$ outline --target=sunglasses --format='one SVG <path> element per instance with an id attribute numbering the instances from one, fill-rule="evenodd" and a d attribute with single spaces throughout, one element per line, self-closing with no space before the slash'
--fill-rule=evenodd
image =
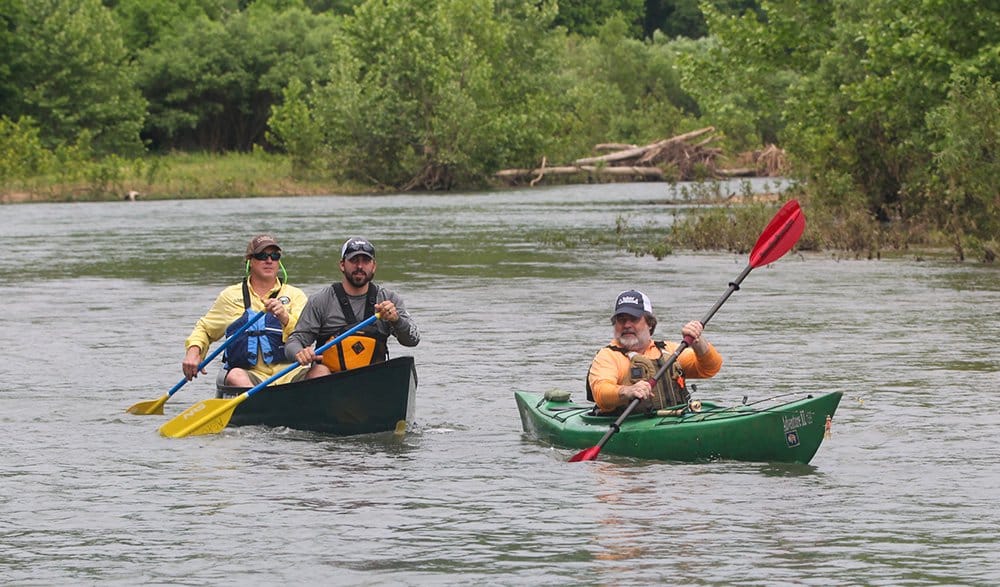
<path id="1" fill-rule="evenodd" d="M 274 252 L 270 253 L 263 252 L 259 253 L 256 253 L 251 256 L 255 259 L 262 261 L 269 258 L 274 261 L 278 261 L 282 256 L 280 252 Z"/>

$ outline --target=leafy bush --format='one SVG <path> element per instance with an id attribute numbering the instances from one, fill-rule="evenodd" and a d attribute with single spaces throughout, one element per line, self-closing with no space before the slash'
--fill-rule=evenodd
<path id="1" fill-rule="evenodd" d="M 526 1 L 495 4 L 488 0 L 372 0 L 359 6 L 334 39 L 335 58 L 326 83 L 317 84 L 308 99 L 310 119 L 322 130 L 328 168 L 340 178 L 354 179 L 399 189 L 435 189 L 480 184 L 504 163 L 532 161 L 553 136 L 557 117 L 550 107 L 550 93 L 544 88 L 553 75 L 548 25 L 554 14 L 553 6 Z M 295 119 L 303 129 L 304 119 L 299 103 L 274 109 L 275 132 L 287 146 L 292 139 L 287 129 L 279 126 Z"/>
<path id="2" fill-rule="evenodd" d="M 4 116 L 0 118 L 0 184 L 6 185 L 15 180 L 28 178 L 46 173 L 55 166 L 56 158 L 42 143 L 38 126 L 29 118 L 23 118 L 15 122 Z"/>
<path id="3" fill-rule="evenodd" d="M 967 248 L 985 260 L 991 261 L 996 258 L 998 236 L 1000 232 L 1000 189 L 996 186 L 1000 173 L 1000 83 L 981 78 L 973 79 L 962 76 L 953 83 L 946 102 L 928 115 L 928 125 L 935 138 L 933 146 L 933 175 L 922 195 L 925 212 L 949 231 L 951 241 L 958 257 L 964 259 Z"/>

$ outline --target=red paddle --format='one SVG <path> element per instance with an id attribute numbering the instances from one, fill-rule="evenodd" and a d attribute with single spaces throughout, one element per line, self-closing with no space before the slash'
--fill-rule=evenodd
<path id="1" fill-rule="evenodd" d="M 750 254 L 749 263 L 736 280 L 730 283 L 727 291 L 700 321 L 705 326 L 718 310 L 739 287 L 741 283 L 752 269 L 771 263 L 787 253 L 799 239 L 805 227 L 805 218 L 796 200 L 790 200 L 780 209 L 761 234 Z M 639 403 L 639 399 L 633 399 L 596 445 L 574 455 L 569 462 L 588 461 L 595 460 L 603 447 L 615 433 L 619 431 L 621 425 Z M 665 363 L 648 382 L 654 387 L 661 376 L 668 371 L 682 351 L 694 341 L 686 336 Z"/>

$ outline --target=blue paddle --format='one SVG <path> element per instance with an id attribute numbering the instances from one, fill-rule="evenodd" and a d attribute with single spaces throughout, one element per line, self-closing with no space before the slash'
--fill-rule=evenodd
<path id="1" fill-rule="evenodd" d="M 214 434 L 220 432 L 227 426 L 236 407 L 271 383 L 300 366 L 294 363 L 235 398 L 215 398 L 202 401 L 190 407 L 162 426 L 159 432 L 164 436 L 174 438 L 195 435 Z M 375 322 L 381 316 L 377 313 L 355 325 L 337 337 L 332 339 L 314 351 L 318 355 L 357 331 Z"/>
<path id="2" fill-rule="evenodd" d="M 125 410 L 129 413 L 140 415 L 162 415 L 165 402 L 184 385 L 188 382 L 187 377 L 183 378 L 165 395 L 156 400 L 145 401 L 137 403 Z M 197 370 L 200 371 L 208 365 L 216 356 L 227 348 L 229 344 L 267 313 L 266 310 L 258 313 L 242 326 L 228 338 L 214 351 L 210 354 L 198 365 Z"/>

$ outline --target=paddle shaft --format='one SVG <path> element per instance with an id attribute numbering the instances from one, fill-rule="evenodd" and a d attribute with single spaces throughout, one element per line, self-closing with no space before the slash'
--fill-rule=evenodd
<path id="1" fill-rule="evenodd" d="M 378 313 L 368 318 L 348 329 L 348 330 L 319 347 L 315 349 L 315 353 L 319 355 L 352 334 L 372 324 L 379 318 L 379 314 Z M 248 398 L 276 380 L 299 367 L 299 363 L 293 363 L 284 369 L 273 375 L 266 380 L 258 384 L 244 393 Z"/>
<path id="2" fill-rule="evenodd" d="M 245 324 L 230 336 L 214 351 L 210 354 L 196 367 L 199 372 L 206 367 L 216 357 L 228 347 L 231 343 L 251 326 L 263 317 L 268 311 L 262 310 L 254 316 Z M 169 390 L 167 396 L 171 396 L 179 390 L 179 389 L 189 381 L 186 377 L 180 380 L 173 388 Z"/>

